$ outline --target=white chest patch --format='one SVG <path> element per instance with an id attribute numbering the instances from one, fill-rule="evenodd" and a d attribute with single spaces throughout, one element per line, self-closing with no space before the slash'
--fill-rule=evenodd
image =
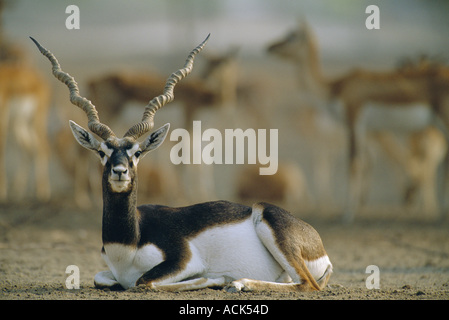
<path id="1" fill-rule="evenodd" d="M 156 246 L 152 244 L 147 245 L 139 249 L 133 247 L 120 244 L 108 244 L 104 246 L 105 252 L 102 256 L 117 281 L 126 289 L 130 287 L 133 287 L 140 276 L 164 260 L 163 252 Z"/>

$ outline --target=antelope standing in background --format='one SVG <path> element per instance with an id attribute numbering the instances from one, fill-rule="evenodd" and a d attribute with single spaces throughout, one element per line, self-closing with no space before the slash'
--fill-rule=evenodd
<path id="1" fill-rule="evenodd" d="M 97 102 L 99 110 L 109 113 L 105 118 L 111 122 L 117 119 L 117 115 L 120 115 L 128 102 L 136 102 L 147 103 L 149 94 L 155 96 L 163 89 L 162 85 L 165 79 L 161 75 L 155 74 L 129 71 L 127 72 L 116 72 L 92 80 L 88 82 L 89 98 Z M 177 95 L 184 109 L 184 125 L 186 129 L 190 129 L 197 113 L 197 109 L 213 106 L 218 100 L 218 94 L 209 88 L 205 82 L 200 79 L 193 79 L 190 81 L 182 83 L 177 88 Z"/>
<path id="2" fill-rule="evenodd" d="M 94 152 L 99 158 L 103 166 L 103 243 L 102 254 L 110 270 L 95 275 L 95 286 L 101 288 L 127 288 L 142 284 L 154 288 L 171 291 L 193 290 L 208 287 L 225 287 L 230 279 L 234 280 L 227 287 L 229 291 L 266 290 L 302 291 L 319 290 L 325 286 L 331 274 L 332 266 L 317 232 L 309 225 L 294 217 L 281 208 L 265 203 L 258 203 L 250 207 L 225 201 L 215 201 L 177 208 L 158 205 L 137 205 L 137 164 L 142 157 L 162 144 L 168 132 L 169 123 L 152 133 L 141 142 L 137 139 L 153 129 L 155 112 L 174 99 L 173 92 L 175 85 L 192 71 L 194 58 L 205 46 L 208 37 L 190 53 L 184 67 L 174 73 L 168 78 L 163 93 L 150 101 L 146 107 L 141 122 L 131 127 L 122 138 L 117 138 L 111 129 L 100 121 L 94 105 L 88 100 L 80 96 L 77 84 L 73 78 L 62 70 L 55 56 L 33 39 L 42 54 L 50 60 L 55 77 L 68 86 L 72 103 L 85 111 L 90 131 L 100 137 L 100 141 L 83 128 L 71 121 L 70 126 L 77 141 L 84 147 Z"/>
<path id="3" fill-rule="evenodd" d="M 37 200 L 46 201 L 50 199 L 50 181 L 48 169 L 49 150 L 47 130 L 47 121 L 50 98 L 50 90 L 46 82 L 35 69 L 23 62 L 14 58 L 12 61 L 0 61 L 0 183 L 0 201 L 5 201 L 12 198 L 19 200 L 23 199 L 27 190 L 29 173 L 33 171 L 29 159 L 34 164 L 34 190 Z M 12 190 L 8 196 L 7 164 L 8 146 L 10 132 L 12 132 L 20 151 L 13 170 L 15 173 Z"/>
<path id="4" fill-rule="evenodd" d="M 302 168 L 295 162 L 292 161 L 279 163 L 278 170 L 275 175 L 260 175 L 257 167 L 249 165 L 242 169 L 239 173 L 236 185 L 236 194 L 239 200 L 247 202 L 262 198 L 266 201 L 277 204 L 281 204 L 289 208 L 305 208 L 313 203 L 313 199 L 309 192 L 308 186 Z"/>
<path id="5" fill-rule="evenodd" d="M 348 132 L 349 154 L 349 187 L 347 207 L 344 217 L 344 221 L 352 221 L 362 198 L 362 172 L 367 164 L 363 150 L 367 132 L 380 132 L 382 138 L 377 140 L 385 151 L 393 150 L 397 153 L 389 156 L 394 160 L 399 161 L 399 165 L 406 170 L 412 181 L 412 189 L 419 185 L 423 192 L 424 202 L 428 211 L 438 208 L 435 186 L 436 171 L 443 160 L 447 147 L 443 134 L 432 127 L 439 124 L 448 134 L 449 116 L 443 105 L 449 94 L 449 71 L 444 68 L 416 68 L 382 73 L 357 70 L 333 82 L 326 80 L 321 71 L 317 46 L 309 28 L 304 24 L 284 39 L 269 46 L 268 51 L 295 63 L 298 67 L 305 89 L 330 101 L 338 101 L 342 102 L 344 122 Z M 398 151 L 402 146 L 390 147 L 394 142 L 388 132 L 398 133 L 406 136 L 409 141 L 407 146 L 408 152 L 399 156 Z M 423 145 L 430 146 L 425 148 L 415 148 Z"/>
<path id="6" fill-rule="evenodd" d="M 238 120 L 246 122 L 250 120 L 259 127 L 270 127 L 269 122 L 261 109 L 261 103 L 252 101 L 252 97 L 260 95 L 261 88 L 252 79 L 251 83 L 239 83 L 238 79 L 237 48 L 232 48 L 228 52 L 218 55 L 207 55 L 205 69 L 200 77 L 209 83 L 218 94 L 218 100 L 216 106 L 221 113 L 219 119 L 222 124 L 236 123 L 235 116 L 239 107 Z M 262 198 L 267 201 L 293 208 L 303 207 L 311 202 L 311 198 L 302 168 L 295 161 L 280 162 L 277 174 L 260 176 L 258 168 L 253 165 L 246 165 L 238 172 L 235 184 L 236 197 L 241 201 L 247 202 Z M 242 114 L 248 112 L 248 117 Z M 213 168 L 209 165 L 208 169 Z"/>
<path id="7" fill-rule="evenodd" d="M 207 57 L 205 66 L 201 76 L 186 82 L 181 82 L 177 87 L 177 99 L 183 109 L 184 115 L 183 126 L 189 130 L 202 109 L 214 109 L 231 110 L 231 117 L 235 111 L 235 90 L 237 77 L 235 55 L 235 50 L 221 56 Z M 165 79 L 162 75 L 156 73 L 128 71 L 116 71 L 90 80 L 87 85 L 88 89 L 88 98 L 92 99 L 100 113 L 105 114 L 104 118 L 106 123 L 119 124 L 128 103 L 132 102 L 147 103 L 148 97 L 155 96 L 162 90 Z M 140 191 L 144 192 L 158 190 L 163 198 L 173 200 L 172 194 L 179 201 L 189 194 L 188 198 L 192 198 L 190 186 L 185 188 L 182 179 L 186 174 L 184 166 L 177 166 L 175 170 L 170 170 L 162 164 L 154 163 L 149 167 L 141 168 L 140 176 L 147 175 L 160 181 L 157 187 L 146 190 L 149 186 L 140 187 Z M 95 185 L 91 181 L 86 173 L 89 167 L 85 162 L 89 161 L 86 152 L 77 148 L 77 158 L 84 161 L 74 161 L 63 152 L 59 152 L 63 156 L 61 160 L 69 173 L 76 173 L 74 177 L 75 189 L 75 201 L 79 207 L 90 207 L 89 187 L 95 189 Z M 195 179 L 200 178 L 196 187 L 198 198 L 215 198 L 215 180 L 212 166 L 201 165 L 195 168 Z M 63 131 L 58 141 L 62 151 L 65 147 L 66 139 Z M 174 176 L 168 181 L 159 177 L 161 173 Z M 177 184 L 174 180 L 179 180 Z M 168 196 L 167 191 L 171 192 Z"/>

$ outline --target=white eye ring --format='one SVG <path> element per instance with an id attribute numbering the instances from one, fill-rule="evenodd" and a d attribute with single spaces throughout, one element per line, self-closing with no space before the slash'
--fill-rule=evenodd
<path id="1" fill-rule="evenodd" d="M 140 148 L 138 143 L 135 143 L 132 148 L 126 150 L 127 153 L 130 158 L 134 156 L 134 157 L 138 158 L 140 156 L 141 152 Z M 139 152 L 140 152 L 140 154 L 136 154 Z"/>

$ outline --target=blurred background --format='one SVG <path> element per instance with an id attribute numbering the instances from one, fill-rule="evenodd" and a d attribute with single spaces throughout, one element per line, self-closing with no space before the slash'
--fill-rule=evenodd
<path id="1" fill-rule="evenodd" d="M 78 145 L 69 131 L 68 119 L 86 127 L 86 116 L 69 102 L 67 88 L 52 77 L 49 63 L 37 50 L 28 37 L 32 36 L 56 55 L 64 70 L 74 76 L 79 84 L 82 95 L 91 99 L 99 111 L 100 119 L 120 135 L 141 118 L 145 103 L 161 92 L 168 75 L 182 66 L 188 53 L 210 33 L 211 37 L 205 50 L 197 57 L 193 73 L 175 88 L 175 102 L 159 111 L 155 119 L 155 128 L 169 122 L 172 128 L 189 128 L 193 120 L 202 120 L 202 129 L 262 128 L 279 130 L 279 170 L 275 176 L 258 176 L 260 165 L 173 165 L 170 161 L 170 150 L 176 142 L 167 140 L 159 150 L 147 156 L 139 165 L 139 203 L 154 202 L 170 205 L 185 205 L 200 201 L 227 199 L 249 204 L 261 200 L 279 203 L 291 211 L 314 215 L 341 215 L 346 202 L 348 182 L 348 159 L 346 129 L 341 118 L 328 110 L 326 82 L 346 76 L 354 69 L 393 73 L 408 66 L 426 69 L 428 64 L 446 65 L 449 58 L 449 1 L 396 0 L 390 1 L 311 0 L 307 1 L 233 0 L 139 0 L 54 1 L 2 0 L 1 31 L 2 59 L 0 70 L 1 162 L 0 199 L 4 204 L 42 203 L 50 207 L 52 203 L 67 204 L 90 210 L 101 206 L 101 169 L 96 158 Z M 373 208 L 387 212 L 416 211 L 418 215 L 428 211 L 436 218 L 439 210 L 429 198 L 437 192 L 441 207 L 441 157 L 425 167 L 435 169 L 431 172 L 425 171 L 422 185 L 415 186 L 424 195 L 405 200 L 414 171 L 406 165 L 410 135 L 398 135 L 393 150 L 404 152 L 398 160 L 379 146 L 379 140 L 366 139 L 369 146 L 370 170 L 365 179 L 364 209 Z M 292 31 L 302 43 L 291 43 L 292 57 L 285 59 L 266 51 L 269 46 L 281 40 L 293 40 Z M 374 4 L 380 8 L 380 30 L 369 30 L 365 27 L 366 7 Z M 80 29 L 67 30 L 65 21 L 71 15 L 65 11 L 69 5 L 77 5 L 80 11 Z M 444 141 L 436 147 L 444 154 L 447 145 Z M 432 194 L 426 198 L 426 189 Z"/>

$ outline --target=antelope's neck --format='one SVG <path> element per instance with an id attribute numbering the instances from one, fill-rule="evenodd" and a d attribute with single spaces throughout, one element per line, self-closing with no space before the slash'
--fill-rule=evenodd
<path id="1" fill-rule="evenodd" d="M 107 190 L 103 190 L 103 209 L 102 236 L 103 244 L 108 243 L 119 243 L 127 245 L 133 245 L 137 244 L 139 237 L 137 202 L 137 189 L 135 186 L 130 193 L 114 193 Z"/>
<path id="2" fill-rule="evenodd" d="M 323 73 L 322 72 L 320 63 L 317 57 L 310 57 L 308 62 L 304 65 L 300 65 L 298 69 L 298 75 L 299 81 L 304 87 L 306 91 L 321 95 L 328 93 L 328 83 Z"/>

